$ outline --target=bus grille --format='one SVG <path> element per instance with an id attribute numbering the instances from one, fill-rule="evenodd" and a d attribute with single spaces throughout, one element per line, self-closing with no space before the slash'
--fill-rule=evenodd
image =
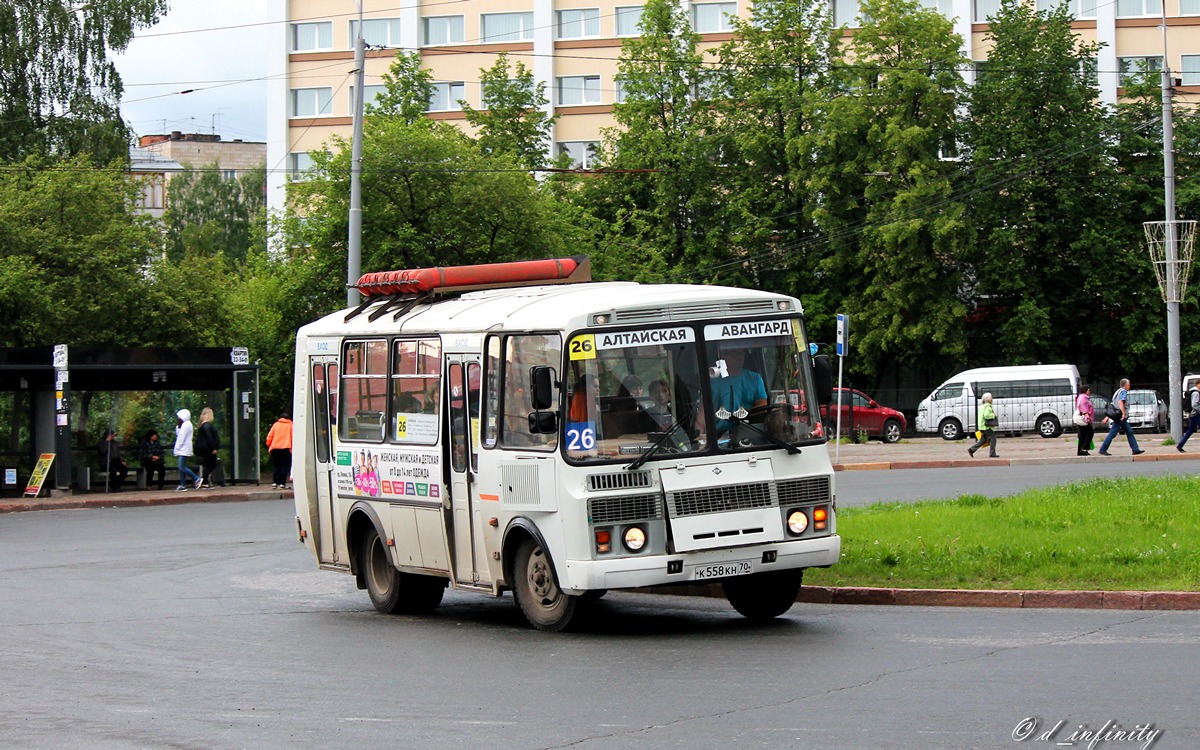
<path id="1" fill-rule="evenodd" d="M 622 489 L 652 487 L 651 473 L 647 471 L 622 471 L 608 474 L 595 474 L 587 476 L 587 491 L 604 491 Z"/>
<path id="2" fill-rule="evenodd" d="M 712 513 L 771 507 L 777 504 L 772 497 L 770 482 L 757 483 L 676 491 L 668 495 L 672 516 L 679 517 Z"/>
<path id="3" fill-rule="evenodd" d="M 829 502 L 831 498 L 830 477 L 826 476 L 819 476 L 778 482 L 777 489 L 780 506 L 807 503 Z"/>
<path id="4" fill-rule="evenodd" d="M 607 524 L 639 520 L 658 519 L 662 517 L 662 513 L 659 494 L 643 494 L 620 496 L 591 498 L 588 502 L 589 520 L 595 524 Z"/>
<path id="5" fill-rule="evenodd" d="M 683 304 L 631 309 L 618 309 L 613 312 L 613 323 L 620 324 L 646 323 L 670 321 L 686 321 L 698 318 L 707 318 L 724 316 L 734 314 L 781 314 L 776 305 L 777 300 L 772 299 L 756 300 L 758 299 L 704 303 Z"/>

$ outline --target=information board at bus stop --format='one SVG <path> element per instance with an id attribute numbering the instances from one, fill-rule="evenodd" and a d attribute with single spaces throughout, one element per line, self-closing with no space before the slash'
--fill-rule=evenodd
<path id="1" fill-rule="evenodd" d="M 55 453 L 42 453 L 31 474 L 29 481 L 23 494 L 26 496 L 32 496 L 36 497 L 39 493 L 52 465 L 56 455 Z"/>

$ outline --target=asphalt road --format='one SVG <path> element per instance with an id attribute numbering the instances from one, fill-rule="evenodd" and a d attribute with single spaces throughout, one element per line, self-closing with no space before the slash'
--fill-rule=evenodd
<path id="1" fill-rule="evenodd" d="M 965 494 L 979 494 L 991 497 L 1006 496 L 1026 489 L 1082 481 L 1095 477 L 1195 475 L 1200 466 L 1192 461 L 1137 463 L 1126 461 L 1090 461 L 1092 462 L 935 469 L 895 469 L 879 471 L 843 471 L 836 474 L 837 503 L 843 507 L 860 506 L 878 502 L 913 501 L 927 499 L 950 499 Z"/>
<path id="2" fill-rule="evenodd" d="M 348 576 L 320 571 L 296 539 L 290 502 L 276 501 L 0 515 L 0 747 L 17 749 L 244 748 L 728 748 L 939 749 L 1089 746 L 1077 733 L 1115 722 L 1125 731 L 1149 723 L 1159 732 L 1152 743 L 1108 740 L 1092 747 L 1192 748 L 1199 736 L 1200 612 L 960 609 L 799 605 L 777 622 L 756 627 L 735 614 L 723 600 L 621 593 L 605 598 L 580 633 L 549 635 L 527 628 L 511 600 L 450 593 L 438 614 L 424 618 L 379 616 Z M 1027 740 L 1015 741 L 1032 724 L 1038 725 Z"/>

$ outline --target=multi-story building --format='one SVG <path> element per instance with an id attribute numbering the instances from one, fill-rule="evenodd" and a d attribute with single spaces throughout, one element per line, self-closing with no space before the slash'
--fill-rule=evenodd
<path id="1" fill-rule="evenodd" d="M 183 133 L 179 130 L 166 134 L 144 135 L 139 140 L 139 148 L 193 168 L 203 168 L 216 164 L 225 179 L 234 179 L 254 169 L 263 167 L 267 154 L 266 144 L 262 142 L 250 142 L 239 139 L 224 141 L 216 134 Z"/>
<path id="2" fill-rule="evenodd" d="M 493 65 L 497 52 L 508 52 L 510 60 L 523 62 L 546 87 L 549 110 L 559 116 L 553 131 L 552 155 L 570 153 L 578 165 L 587 166 L 591 145 L 599 142 L 601 129 L 612 124 L 612 105 L 622 97 L 615 77 L 622 40 L 637 34 L 642 6 L 639 0 L 473 0 L 469 3 L 434 0 L 363 0 L 363 35 L 370 46 L 365 67 L 364 97 L 368 100 L 382 89 L 382 78 L 398 49 L 419 51 L 436 84 L 428 116 L 465 124 L 458 100 L 481 107 L 479 71 Z M 349 138 L 352 122 L 354 41 L 359 17 L 356 0 L 268 0 L 273 25 L 268 100 L 268 203 L 281 208 L 287 175 L 303 171 L 309 163 L 308 152 L 321 148 L 333 133 Z M 1102 101 L 1117 102 L 1123 73 L 1139 69 L 1142 60 L 1161 70 L 1164 53 L 1163 2 L 1167 3 L 1165 44 L 1170 68 L 1182 75 L 1182 93 L 1200 93 L 1200 0 L 1066 0 L 1076 15 L 1074 26 L 1084 41 L 1102 43 L 1097 63 Z M 986 18 L 997 10 L 1001 0 L 923 0 L 954 20 L 969 59 L 984 61 L 989 44 Z M 749 17 L 751 0 L 679 0 L 706 46 L 731 38 L 729 16 Z M 858 0 L 830 0 L 836 22 L 853 28 L 858 12 Z M 1035 0 L 1040 8 L 1050 7 L 1052 0 Z"/>

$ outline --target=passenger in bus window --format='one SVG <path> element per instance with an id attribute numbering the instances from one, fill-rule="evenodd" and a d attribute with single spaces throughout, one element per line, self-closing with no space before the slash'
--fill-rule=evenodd
<path id="1" fill-rule="evenodd" d="M 623 379 L 618 395 L 622 397 L 637 397 L 644 395 L 644 389 L 642 381 L 637 375 L 629 374 Z"/>
<path id="2" fill-rule="evenodd" d="M 595 401 L 599 395 L 599 381 L 595 375 L 585 374 L 578 379 L 573 390 L 568 412 L 569 422 L 581 422 L 588 421 L 589 413 L 588 404 L 589 400 Z"/>

